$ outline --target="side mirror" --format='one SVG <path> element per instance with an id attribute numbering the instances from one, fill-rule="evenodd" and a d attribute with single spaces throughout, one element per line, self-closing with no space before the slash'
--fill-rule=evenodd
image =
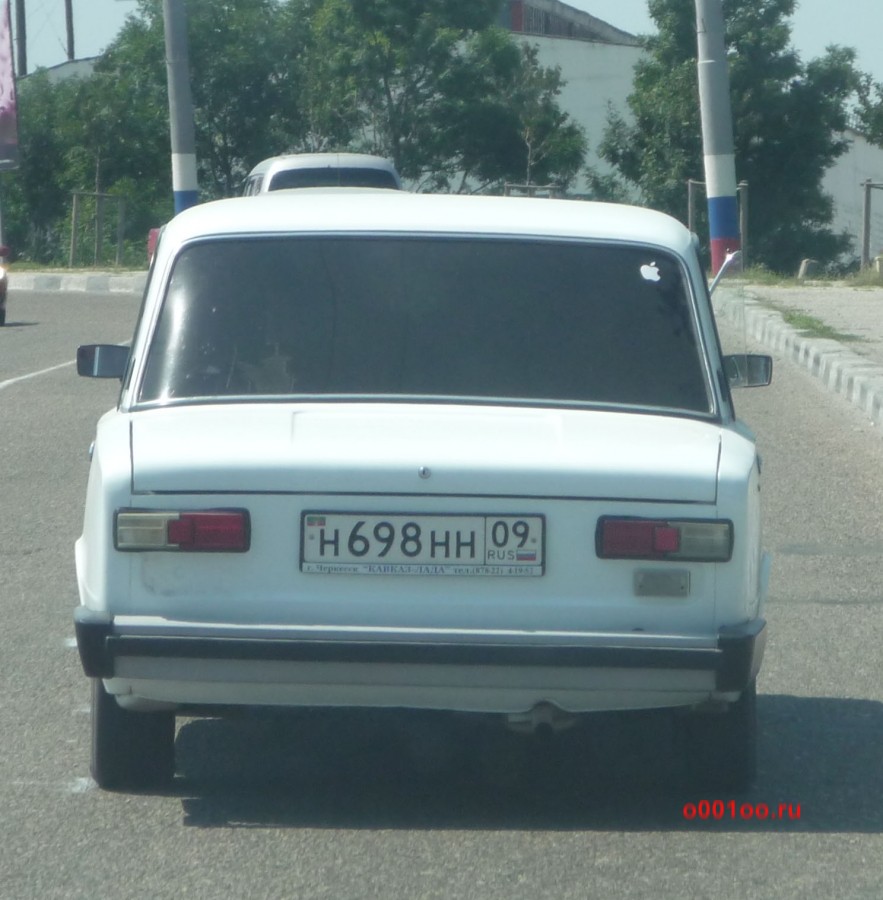
<path id="1" fill-rule="evenodd" d="M 115 378 L 122 379 L 126 371 L 130 350 L 129 346 L 97 344 L 79 346 L 77 352 L 77 371 L 80 376 L 98 378 Z"/>
<path id="2" fill-rule="evenodd" d="M 709 293 L 712 294 L 722 279 L 729 270 L 734 268 L 738 269 L 741 265 L 743 255 L 741 249 L 727 254 L 723 264 L 714 278 L 709 288 Z"/>
<path id="3" fill-rule="evenodd" d="M 735 354 L 726 356 L 723 360 L 725 373 L 731 388 L 765 386 L 771 384 L 773 363 L 771 356 L 755 354 Z"/>

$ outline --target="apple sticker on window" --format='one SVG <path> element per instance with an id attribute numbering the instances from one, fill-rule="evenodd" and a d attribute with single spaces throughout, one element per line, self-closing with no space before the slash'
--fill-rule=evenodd
<path id="1" fill-rule="evenodd" d="M 659 282 L 661 278 L 660 271 L 655 261 L 641 266 L 640 271 L 641 276 L 647 281 L 655 282 Z"/>

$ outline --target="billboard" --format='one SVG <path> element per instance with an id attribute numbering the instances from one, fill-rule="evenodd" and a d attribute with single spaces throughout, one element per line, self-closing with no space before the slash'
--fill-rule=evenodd
<path id="1" fill-rule="evenodd" d="M 1 5 L 0 12 L 0 171 L 15 168 L 18 164 L 18 139 L 17 106 L 9 0 L 0 0 Z"/>

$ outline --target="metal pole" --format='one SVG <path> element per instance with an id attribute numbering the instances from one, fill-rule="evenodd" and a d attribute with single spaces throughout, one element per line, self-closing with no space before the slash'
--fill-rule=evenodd
<path id="1" fill-rule="evenodd" d="M 749 186 L 748 182 L 743 180 L 739 182 L 738 187 L 740 232 L 741 236 L 741 247 L 742 251 L 741 266 L 743 270 L 748 268 L 749 264 L 748 259 L 749 235 Z"/>
<path id="2" fill-rule="evenodd" d="M 184 0 L 163 0 L 165 43 L 169 102 L 170 132 L 173 190 L 176 213 L 196 204 L 198 200 L 198 188 L 192 96 L 189 75 L 187 24 Z"/>
<path id="3" fill-rule="evenodd" d="M 28 74 L 27 65 L 27 37 L 25 7 L 25 0 L 16 0 L 15 10 L 16 14 L 17 65 L 17 77 L 20 78 Z"/>
<path id="4" fill-rule="evenodd" d="M 735 167 L 734 145 L 724 24 L 721 0 L 695 0 L 698 50 L 698 75 L 712 263 L 712 274 L 716 274 L 729 253 L 741 248 Z"/>
<path id="5" fill-rule="evenodd" d="M 67 58 L 69 62 L 75 59 L 74 36 L 73 13 L 72 4 L 74 0 L 65 0 L 65 16 L 66 26 L 67 48 Z"/>
<path id="6" fill-rule="evenodd" d="M 73 192 L 71 240 L 69 259 L 69 267 L 72 268 L 75 262 L 77 247 L 77 234 L 79 226 L 79 206 L 80 196 L 79 192 Z"/>
<path id="7" fill-rule="evenodd" d="M 117 204 L 118 216 L 117 227 L 116 267 L 122 266 L 125 221 L 125 201 L 123 197 L 119 197 Z"/>
<path id="8" fill-rule="evenodd" d="M 105 195 L 100 193 L 96 193 L 95 226 L 94 263 L 97 267 L 102 264 L 103 260 L 104 224 L 104 201 Z"/>
<path id="9" fill-rule="evenodd" d="M 870 267 L 870 249 L 871 227 L 871 197 L 872 181 L 869 179 L 862 183 L 864 188 L 863 211 L 862 238 L 861 263 L 861 269 L 865 269 Z"/>

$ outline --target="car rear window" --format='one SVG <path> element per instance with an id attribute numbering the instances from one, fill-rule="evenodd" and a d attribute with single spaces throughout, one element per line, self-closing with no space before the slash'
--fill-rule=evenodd
<path id="1" fill-rule="evenodd" d="M 385 188 L 398 188 L 398 184 L 392 173 L 387 170 L 356 167 L 325 167 L 318 168 L 299 168 L 280 171 L 273 175 L 267 190 L 273 191 L 282 189 L 337 186 L 346 187 Z"/>
<path id="2" fill-rule="evenodd" d="M 206 242 L 185 248 L 176 262 L 147 359 L 138 397 L 142 403 L 190 398 L 304 396 L 491 399 L 507 401 L 633 405 L 709 413 L 711 402 L 691 304 L 680 263 L 669 255 L 642 247 L 533 240 L 431 237 L 297 236 Z"/>

